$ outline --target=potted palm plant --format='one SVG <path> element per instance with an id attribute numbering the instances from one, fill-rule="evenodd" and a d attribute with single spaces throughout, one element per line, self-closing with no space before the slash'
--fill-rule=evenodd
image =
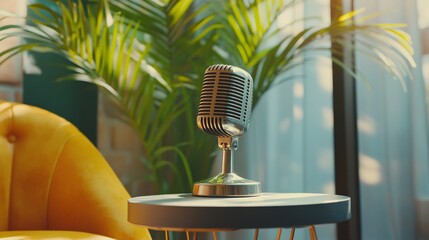
<path id="1" fill-rule="evenodd" d="M 36 17 L 29 17 L 25 26 L 8 25 L 0 28 L 0 41 L 16 35 L 25 38 L 25 42 L 0 53 L 0 57 L 8 58 L 16 54 L 27 51 L 52 52 L 59 55 L 68 61 L 68 68 L 73 72 L 62 79 L 90 82 L 98 86 L 112 98 L 141 139 L 143 152 L 142 158 L 149 171 L 158 193 L 190 191 L 194 181 L 207 178 L 213 162 L 216 145 L 215 139 L 202 133 L 194 126 L 203 73 L 207 66 L 217 63 L 224 63 L 238 66 L 249 71 L 254 79 L 254 108 L 267 91 L 283 80 L 280 76 L 302 63 L 305 52 L 336 51 L 329 45 L 320 45 L 321 41 L 329 40 L 338 45 L 346 44 L 345 38 L 354 36 L 368 56 L 402 81 L 406 79 L 413 64 L 410 39 L 406 33 L 400 30 L 401 24 L 365 24 L 367 18 L 359 11 L 346 13 L 328 25 L 307 27 L 296 32 L 285 34 L 277 24 L 283 13 L 294 4 L 276 0 L 254 0 L 196 1 L 186 0 L 152 1 L 130 0 L 70 1 L 51 0 L 55 10 L 47 5 L 39 3 L 29 5 L 29 11 L 33 11 Z M 359 74 L 339 59 L 332 57 L 332 61 L 353 75 Z M 385 46 L 375 51 L 370 50 L 376 43 Z"/>

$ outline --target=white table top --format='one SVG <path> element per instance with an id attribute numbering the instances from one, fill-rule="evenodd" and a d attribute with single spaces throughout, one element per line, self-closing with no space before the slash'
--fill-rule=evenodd
<path id="1" fill-rule="evenodd" d="M 221 198 L 207 197 L 196 197 L 189 194 L 171 194 L 146 196 L 131 198 L 128 203 L 128 218 L 130 222 L 148 227 L 152 229 L 173 230 L 194 230 L 210 231 L 214 229 L 270 228 L 301 226 L 341 222 L 351 219 L 351 202 L 349 197 L 336 195 L 309 193 L 263 193 L 259 196 L 255 197 Z"/>

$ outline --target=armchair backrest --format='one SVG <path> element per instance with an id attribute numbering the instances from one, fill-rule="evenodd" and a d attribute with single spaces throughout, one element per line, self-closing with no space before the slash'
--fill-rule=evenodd
<path id="1" fill-rule="evenodd" d="M 147 229 L 132 224 L 127 221 L 127 201 L 129 195 L 111 168 L 99 152 L 81 132 L 66 120 L 50 112 L 31 106 L 0 101 L 0 231 L 11 230 L 70 230 L 94 233 L 120 239 L 151 239 Z"/>

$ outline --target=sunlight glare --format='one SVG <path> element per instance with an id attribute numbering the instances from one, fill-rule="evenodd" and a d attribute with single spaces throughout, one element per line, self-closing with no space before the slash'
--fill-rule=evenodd
<path id="1" fill-rule="evenodd" d="M 326 184 L 323 187 L 323 193 L 330 194 L 335 194 L 335 186 L 334 182 L 330 182 Z"/>
<path id="2" fill-rule="evenodd" d="M 328 93 L 332 94 L 333 90 L 332 71 L 331 67 L 328 67 L 332 64 L 331 63 L 327 58 L 319 58 L 316 65 L 318 74 L 318 75 L 322 77 L 318 77 L 317 79 L 322 89 Z"/>
<path id="3" fill-rule="evenodd" d="M 294 97 L 299 98 L 303 98 L 304 94 L 304 86 L 302 82 L 300 82 L 296 81 L 295 83 L 294 81 L 293 91 Z"/>
<path id="4" fill-rule="evenodd" d="M 323 149 L 319 155 L 318 153 L 318 160 L 317 160 L 319 168 L 322 170 L 328 171 L 332 170 L 332 169 L 334 165 L 334 158 L 333 154 L 332 149 Z"/>
<path id="5" fill-rule="evenodd" d="M 302 108 L 298 106 L 294 106 L 293 108 L 293 112 L 294 120 L 302 120 L 304 114 Z"/>
<path id="6" fill-rule="evenodd" d="M 359 162 L 360 180 L 364 183 L 370 185 L 376 185 L 380 183 L 382 178 L 381 174 L 381 168 L 380 164 L 378 160 L 372 157 L 365 154 L 360 154 L 359 158 Z"/>
<path id="7" fill-rule="evenodd" d="M 322 110 L 322 114 L 323 122 L 324 126 L 328 129 L 332 129 L 334 124 L 334 121 L 332 108 L 324 107 Z"/>
<path id="8" fill-rule="evenodd" d="M 357 122 L 358 131 L 361 133 L 368 135 L 373 135 L 376 131 L 376 125 L 374 121 L 371 117 L 367 116 L 362 116 L 361 118 L 360 116 Z"/>

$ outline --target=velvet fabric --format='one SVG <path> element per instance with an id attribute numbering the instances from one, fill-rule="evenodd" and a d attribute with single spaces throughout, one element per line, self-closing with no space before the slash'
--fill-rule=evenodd
<path id="1" fill-rule="evenodd" d="M 77 240 L 113 240 L 115 239 L 104 236 L 90 233 L 74 231 L 66 231 L 48 230 L 50 231 L 42 230 L 34 230 L 32 231 L 0 231 L 0 239 L 11 240 L 30 240 L 28 239 L 35 240 L 72 240 L 70 239 Z"/>
<path id="2" fill-rule="evenodd" d="M 66 120 L 48 111 L 27 105 L 0 101 L 0 231 L 5 231 L 22 230 L 26 230 L 25 234 L 29 234 L 28 230 L 59 230 L 64 232 L 50 232 L 45 234 L 63 234 L 71 236 L 69 231 L 85 232 L 105 236 L 116 239 L 151 239 L 149 233 L 145 228 L 127 222 L 127 201 L 130 196 L 106 161 L 95 147 L 79 130 Z M 34 234 L 43 234 L 43 232 L 35 231 Z"/>

